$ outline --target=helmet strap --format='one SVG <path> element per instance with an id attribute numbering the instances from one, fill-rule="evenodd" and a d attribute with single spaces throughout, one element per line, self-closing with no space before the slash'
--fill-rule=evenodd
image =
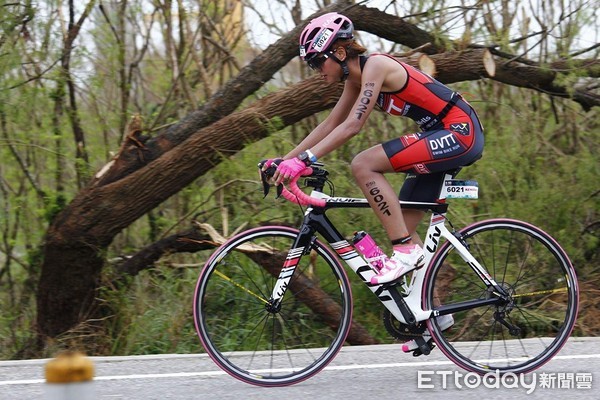
<path id="1" fill-rule="evenodd" d="M 334 60 L 341 66 L 343 74 L 340 80 L 340 82 L 344 82 L 348 77 L 349 73 L 349 69 L 346 60 L 343 61 L 338 58 L 335 55 L 332 51 L 329 51 L 330 57 Z"/>

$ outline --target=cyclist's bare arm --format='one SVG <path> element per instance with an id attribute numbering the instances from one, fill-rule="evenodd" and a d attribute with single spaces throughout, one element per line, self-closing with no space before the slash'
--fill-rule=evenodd
<path id="1" fill-rule="evenodd" d="M 311 150 L 317 157 L 321 157 L 340 147 L 354 136 L 359 133 L 371 112 L 376 104 L 378 95 L 381 89 L 387 71 L 377 68 L 369 68 L 366 66 L 363 72 L 360 87 L 358 91 L 358 95 L 355 99 L 345 120 L 332 131 L 328 136 L 311 148 Z"/>
<path id="2" fill-rule="evenodd" d="M 344 98 L 344 107 L 349 107 L 349 101 L 353 98 L 353 103 L 348 110 L 345 119 L 321 140 L 311 146 L 297 146 L 298 152 L 309 148 L 315 156 L 322 157 L 341 146 L 354 136 L 359 133 L 376 104 L 378 95 L 382 89 L 389 90 L 396 90 L 404 86 L 407 78 L 406 71 L 394 61 L 386 57 L 375 57 L 367 62 L 362 73 L 360 87 L 356 86 L 351 82 L 346 82 L 344 93 L 351 90 L 351 94 Z"/>

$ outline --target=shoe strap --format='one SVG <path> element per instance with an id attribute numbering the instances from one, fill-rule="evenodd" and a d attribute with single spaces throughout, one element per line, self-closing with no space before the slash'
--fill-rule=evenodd
<path id="1" fill-rule="evenodd" d="M 367 258 L 369 257 L 365 257 L 367 262 L 368 262 L 374 265 L 375 262 L 380 262 L 384 266 L 388 258 L 385 254 L 383 254 L 378 256 Z"/>

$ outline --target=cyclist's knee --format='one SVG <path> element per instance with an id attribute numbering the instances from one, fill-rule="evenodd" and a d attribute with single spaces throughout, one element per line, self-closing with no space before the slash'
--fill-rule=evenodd
<path id="1" fill-rule="evenodd" d="M 352 174 L 357 182 L 364 183 L 365 180 L 372 179 L 373 174 L 378 172 L 373 168 L 373 164 L 369 157 L 365 156 L 365 152 L 361 152 L 353 158 L 350 164 Z"/>
<path id="2" fill-rule="evenodd" d="M 381 146 L 376 146 L 361 152 L 354 157 L 350 164 L 353 175 L 357 178 L 366 175 L 371 175 L 374 173 L 382 173 L 387 172 L 390 167 L 389 159 L 387 157 Z"/>
<path id="3" fill-rule="evenodd" d="M 353 175 L 356 176 L 362 172 L 364 172 L 365 168 L 369 168 L 367 157 L 364 156 L 364 152 L 360 152 L 362 153 L 357 154 L 352 160 L 350 164 L 351 170 Z"/>

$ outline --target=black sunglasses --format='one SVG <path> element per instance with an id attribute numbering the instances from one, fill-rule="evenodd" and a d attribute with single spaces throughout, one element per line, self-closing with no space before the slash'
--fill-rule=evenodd
<path id="1" fill-rule="evenodd" d="M 320 70 L 322 66 L 325 62 L 328 57 L 329 59 L 329 55 L 325 53 L 319 56 L 316 56 L 306 61 L 309 67 L 314 70 Z"/>

